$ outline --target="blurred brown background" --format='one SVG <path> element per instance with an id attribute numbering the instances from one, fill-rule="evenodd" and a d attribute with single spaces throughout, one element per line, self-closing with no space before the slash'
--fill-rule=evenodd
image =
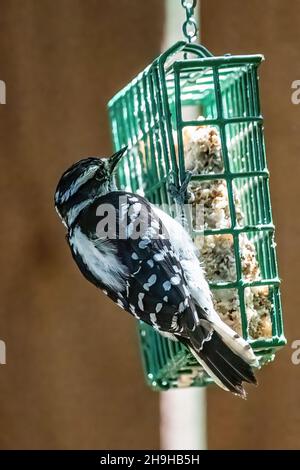
<path id="1" fill-rule="evenodd" d="M 64 231 L 53 209 L 53 192 L 59 176 L 66 166 L 83 156 L 109 154 L 111 148 L 106 106 L 106 101 L 159 53 L 163 30 L 164 16 L 162 0 L 23 0 L 0 0 L 0 79 L 7 83 L 7 105 L 0 105 L 1 205 L 1 284 L 0 338 L 7 344 L 7 364 L 0 366 L 0 448 L 106 448 L 110 449 L 159 448 L 159 417 L 158 396 L 144 386 L 133 321 L 116 308 L 81 277 L 71 258 L 64 240 Z M 271 186 L 283 289 L 286 333 L 290 341 L 300 338 L 297 292 L 300 252 L 298 245 L 300 226 L 298 214 L 299 177 L 299 126 L 300 106 L 291 104 L 291 82 L 300 78 L 299 41 L 300 0 L 267 0 L 202 0 L 202 42 L 214 53 L 265 53 L 267 61 L 261 68 L 261 95 L 266 124 L 267 155 L 271 172 Z M 291 348 L 287 345 L 274 363 L 259 373 L 260 386 L 251 393 L 247 402 L 231 397 L 215 388 L 208 390 L 208 443 L 210 448 L 300 448 L 300 408 L 297 403 L 300 387 L 300 368 L 291 364 Z"/>

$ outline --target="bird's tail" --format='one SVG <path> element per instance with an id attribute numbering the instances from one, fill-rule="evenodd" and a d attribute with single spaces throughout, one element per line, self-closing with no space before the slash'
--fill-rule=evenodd
<path id="1" fill-rule="evenodd" d="M 218 385 L 224 389 L 246 398 L 246 393 L 243 386 L 243 382 L 247 382 L 253 384 L 257 383 L 252 367 L 258 365 L 257 360 L 252 349 L 245 340 L 238 335 L 222 321 L 215 323 L 208 320 L 198 310 L 199 322 L 194 331 L 189 331 L 188 339 L 180 337 L 180 341 L 186 345 L 197 360 Z"/>

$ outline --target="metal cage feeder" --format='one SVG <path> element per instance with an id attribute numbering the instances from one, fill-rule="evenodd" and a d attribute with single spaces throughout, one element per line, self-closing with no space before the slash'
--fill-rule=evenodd
<path id="1" fill-rule="evenodd" d="M 269 190 L 269 174 L 266 164 L 263 131 L 263 121 L 260 110 L 257 69 L 264 56 L 259 55 L 229 55 L 214 57 L 202 45 L 188 44 L 182 40 L 161 55 L 131 82 L 111 99 L 108 105 L 114 145 L 116 149 L 128 146 L 128 155 L 120 166 L 118 176 L 120 188 L 143 195 L 153 203 L 162 205 L 168 209 L 174 205 L 167 186 L 172 182 L 179 189 L 186 176 L 185 130 L 211 126 L 215 129 L 220 140 L 222 164 L 218 170 L 193 173 L 191 185 L 208 185 L 221 180 L 226 190 L 228 218 L 228 226 L 204 226 L 200 233 L 193 228 L 192 235 L 195 240 L 199 234 L 206 240 L 210 237 L 230 237 L 234 259 L 234 277 L 229 279 L 210 279 L 210 286 L 214 296 L 234 292 L 237 298 L 242 334 L 250 343 L 262 364 L 271 360 L 277 348 L 285 344 L 283 329 L 278 276 Z M 163 337 L 146 324 L 139 323 L 140 342 L 146 379 L 151 387 L 158 390 L 184 386 L 204 386 L 212 381 L 182 345 Z M 267 336 L 254 337 L 250 334 L 247 294 L 264 291 L 269 307 L 270 332 Z M 243 264 L 241 242 L 246 239 L 255 249 L 255 258 L 260 274 L 253 279 L 245 275 Z M 241 219 L 239 209 L 244 213 Z"/>

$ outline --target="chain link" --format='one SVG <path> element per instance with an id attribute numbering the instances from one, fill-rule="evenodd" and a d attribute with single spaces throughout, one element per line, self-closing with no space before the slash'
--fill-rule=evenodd
<path id="1" fill-rule="evenodd" d="M 183 22 L 182 30 L 185 37 L 188 42 L 190 43 L 196 40 L 198 29 L 196 21 L 194 17 L 194 10 L 196 6 L 197 0 L 181 0 L 182 7 L 185 9 L 186 13 L 186 19 L 184 23 Z"/>

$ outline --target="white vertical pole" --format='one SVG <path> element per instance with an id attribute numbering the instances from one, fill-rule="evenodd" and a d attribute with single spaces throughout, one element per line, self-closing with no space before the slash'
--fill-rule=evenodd
<path id="1" fill-rule="evenodd" d="M 206 449 L 206 396 L 205 389 L 195 388 L 175 389 L 160 393 L 160 439 L 161 449 L 166 450 L 199 450 Z M 166 16 L 164 41 L 163 39 L 162 50 L 165 50 L 178 40 L 182 39 L 182 25 L 185 18 L 185 13 L 180 0 L 165 0 Z M 198 0 L 195 14 L 199 19 L 199 4 L 200 0 Z"/>
<path id="2" fill-rule="evenodd" d="M 206 394 L 204 389 L 196 388 L 187 388 L 185 389 L 175 389 L 160 393 L 160 439 L 161 449 L 166 450 L 199 450 L 206 449 Z"/>

